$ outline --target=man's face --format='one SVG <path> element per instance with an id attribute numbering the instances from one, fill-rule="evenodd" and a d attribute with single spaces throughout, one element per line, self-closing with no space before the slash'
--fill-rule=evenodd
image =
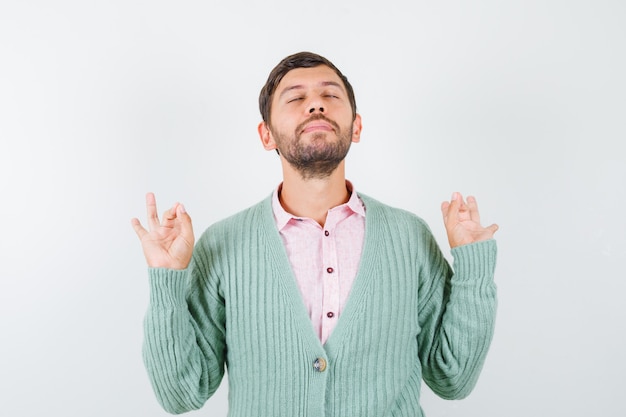
<path id="1" fill-rule="evenodd" d="M 360 131 L 360 116 L 353 120 L 350 102 L 342 81 L 333 70 L 325 65 L 312 68 L 300 68 L 289 71 L 279 83 L 273 96 L 268 133 L 276 147 L 289 164 L 299 171 L 304 178 L 324 178 L 331 174 L 348 153 L 351 142 L 358 142 Z"/>

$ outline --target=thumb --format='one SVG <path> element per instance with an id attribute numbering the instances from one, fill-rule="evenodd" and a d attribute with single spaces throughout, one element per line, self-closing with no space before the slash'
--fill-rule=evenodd
<path id="1" fill-rule="evenodd" d="M 182 218 L 186 216 L 186 217 L 190 217 L 189 216 L 183 204 L 182 203 L 178 203 L 176 206 L 176 214 Z"/>
<path id="2" fill-rule="evenodd" d="M 184 232 L 189 233 L 193 236 L 192 221 L 190 216 L 187 212 L 183 204 L 178 204 L 176 208 L 176 212 L 177 218 L 181 221 Z"/>

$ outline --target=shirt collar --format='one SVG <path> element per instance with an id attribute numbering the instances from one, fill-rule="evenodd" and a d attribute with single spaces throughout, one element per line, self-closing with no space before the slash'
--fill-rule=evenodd
<path id="1" fill-rule="evenodd" d="M 279 231 L 283 229 L 291 219 L 302 220 L 302 218 L 293 215 L 287 212 L 282 206 L 279 200 L 279 194 L 282 188 L 282 183 L 280 183 L 273 193 L 272 198 L 272 208 L 275 218 L 277 227 Z M 351 194 L 349 199 L 346 203 L 336 207 L 331 210 L 344 206 L 348 208 L 353 212 L 364 217 L 365 215 L 365 208 L 363 203 L 355 190 L 353 185 L 350 181 L 346 180 L 346 187 Z"/>

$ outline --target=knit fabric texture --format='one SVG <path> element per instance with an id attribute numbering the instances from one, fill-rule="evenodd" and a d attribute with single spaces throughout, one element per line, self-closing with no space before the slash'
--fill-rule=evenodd
<path id="1" fill-rule="evenodd" d="M 495 239 L 452 248 L 453 268 L 449 265 L 425 222 L 412 213 L 385 205 L 363 194 L 359 194 L 366 207 L 365 241 L 360 266 L 345 308 L 330 338 L 322 346 L 311 324 L 273 218 L 270 198 L 209 227 L 196 243 L 192 260 L 186 271 L 149 268 L 150 300 L 144 323 L 144 362 L 158 401 L 169 413 L 180 413 L 201 408 L 221 383 L 226 367 L 228 374 L 229 417 L 347 417 L 422 416 L 420 389 L 422 379 L 437 395 L 447 399 L 464 398 L 474 388 L 487 354 L 494 330 L 496 309 L 496 287 L 493 280 L 496 257 Z"/>

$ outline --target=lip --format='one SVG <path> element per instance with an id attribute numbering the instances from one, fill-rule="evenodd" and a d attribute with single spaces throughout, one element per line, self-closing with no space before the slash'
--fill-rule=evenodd
<path id="1" fill-rule="evenodd" d="M 334 130 L 332 126 L 328 123 L 321 121 L 315 121 L 308 124 L 302 129 L 302 133 L 307 133 L 315 131 L 332 131 Z"/>

